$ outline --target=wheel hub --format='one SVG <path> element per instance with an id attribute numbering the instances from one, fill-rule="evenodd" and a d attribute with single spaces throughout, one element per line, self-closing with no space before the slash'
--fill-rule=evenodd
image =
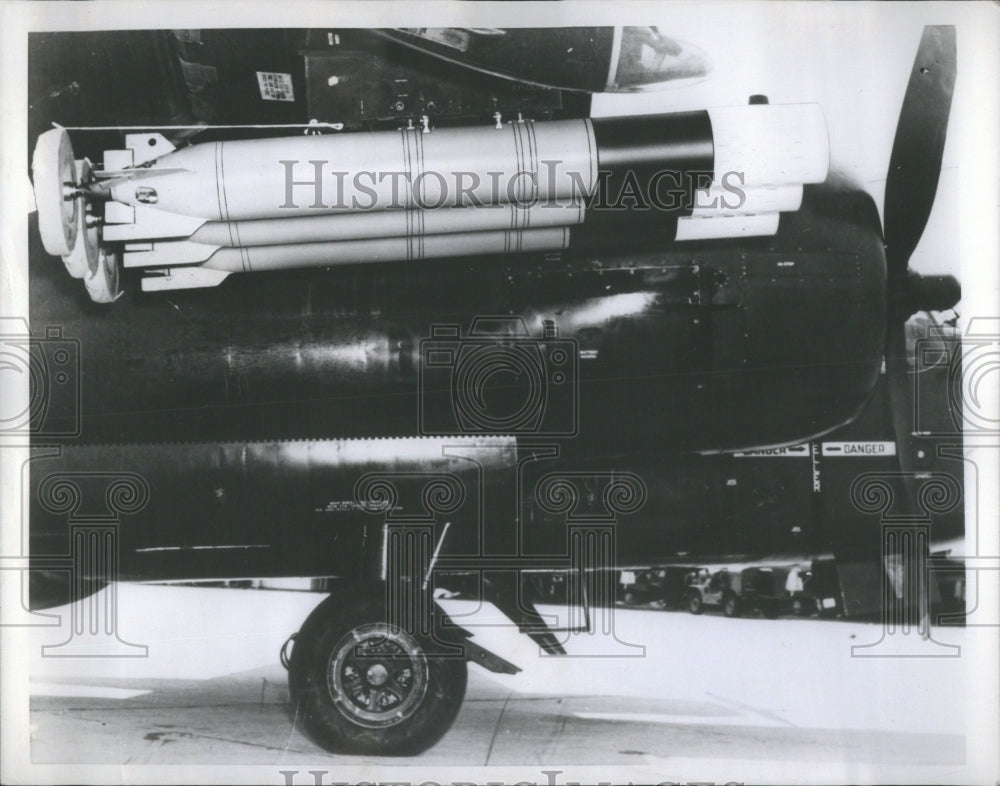
<path id="1" fill-rule="evenodd" d="M 417 710 L 427 690 L 428 666 L 420 643 L 409 633 L 383 623 L 374 623 L 355 628 L 342 638 L 332 652 L 327 669 L 327 690 L 335 706 L 354 723 L 373 728 L 390 726 L 405 720 Z"/>
<path id="2" fill-rule="evenodd" d="M 380 663 L 370 666 L 367 672 L 366 677 L 370 685 L 375 686 L 380 686 L 386 683 L 389 676 L 388 669 Z"/>

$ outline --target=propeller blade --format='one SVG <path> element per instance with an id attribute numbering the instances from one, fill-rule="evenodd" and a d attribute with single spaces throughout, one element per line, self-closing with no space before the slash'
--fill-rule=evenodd
<path id="1" fill-rule="evenodd" d="M 889 278 L 898 278 L 906 276 L 908 261 L 919 241 L 928 220 L 937 190 L 956 76 L 956 35 L 954 26 L 926 26 L 924 30 L 901 109 L 891 155 L 885 193 L 884 228 Z"/>

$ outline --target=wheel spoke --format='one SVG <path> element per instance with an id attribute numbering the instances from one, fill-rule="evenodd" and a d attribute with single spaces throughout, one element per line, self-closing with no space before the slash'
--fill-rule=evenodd
<path id="1" fill-rule="evenodd" d="M 410 687 L 400 682 L 397 675 L 390 670 L 387 683 L 385 687 L 394 693 L 397 699 L 401 701 L 406 697 Z"/>

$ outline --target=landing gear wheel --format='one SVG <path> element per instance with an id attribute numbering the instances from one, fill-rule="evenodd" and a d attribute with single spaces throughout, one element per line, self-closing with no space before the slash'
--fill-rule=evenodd
<path id="1" fill-rule="evenodd" d="M 43 245 L 47 253 L 56 256 L 70 256 L 76 244 L 79 225 L 78 213 L 83 211 L 79 199 L 66 198 L 66 188 L 74 189 L 78 183 L 71 142 L 65 129 L 57 128 L 45 132 L 39 137 L 32 157 L 32 170 L 39 229 Z"/>
<path id="2" fill-rule="evenodd" d="M 355 599 L 331 596 L 312 613 L 297 635 L 290 660 L 289 685 L 295 712 L 312 738 L 330 752 L 399 756 L 418 754 L 435 744 L 448 729 L 459 711 L 466 690 L 467 666 L 463 657 L 429 656 L 427 640 L 386 622 L 383 599 L 374 597 Z"/>
<path id="3" fill-rule="evenodd" d="M 95 269 L 84 277 L 85 286 L 92 300 L 98 303 L 110 303 L 115 301 L 122 293 L 119 274 L 121 261 L 119 255 L 114 253 L 107 253 L 103 248 L 98 248 L 97 263 Z"/>
<path id="4" fill-rule="evenodd" d="M 99 229 L 87 227 L 87 213 L 84 202 L 81 198 L 77 205 L 77 239 L 74 247 L 70 254 L 62 257 L 65 266 L 72 277 L 80 279 L 95 271 L 99 263 Z M 89 180 L 91 168 L 89 161 L 85 159 L 75 162 L 75 169 L 77 177 L 77 183 L 83 184 Z"/>

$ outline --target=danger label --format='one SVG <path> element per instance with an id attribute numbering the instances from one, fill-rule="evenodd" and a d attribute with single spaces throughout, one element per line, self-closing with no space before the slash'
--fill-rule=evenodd
<path id="1" fill-rule="evenodd" d="M 285 73 L 263 72 L 256 72 L 261 96 L 263 100 L 295 102 L 291 75 Z"/>
<path id="2" fill-rule="evenodd" d="M 809 455 L 809 450 L 807 445 L 799 445 L 796 446 L 768 449 L 761 449 L 734 453 L 734 456 L 739 458 L 778 457 L 805 457 Z"/>
<path id="3" fill-rule="evenodd" d="M 896 456 L 896 443 L 889 441 L 855 441 L 853 442 L 823 442 L 822 451 L 823 456 L 837 457 L 878 456 Z"/>

